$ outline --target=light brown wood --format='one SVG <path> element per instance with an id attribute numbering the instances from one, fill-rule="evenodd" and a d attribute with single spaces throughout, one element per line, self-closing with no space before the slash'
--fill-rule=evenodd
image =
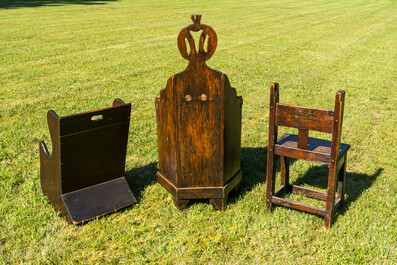
<path id="1" fill-rule="evenodd" d="M 329 110 L 316 109 L 304 107 L 288 105 L 286 104 L 276 104 L 276 126 L 283 126 L 296 128 L 301 129 L 312 130 L 329 133 L 332 133 L 334 115 L 333 111 Z"/>
<path id="2" fill-rule="evenodd" d="M 268 209 L 271 210 L 273 204 L 281 205 L 287 207 L 305 211 L 324 216 L 324 224 L 326 228 L 330 227 L 335 216 L 336 210 L 343 206 L 345 192 L 346 168 L 346 162 L 347 152 L 351 146 L 340 143 L 345 91 L 337 91 L 335 98 L 335 106 L 333 111 L 327 110 L 288 105 L 278 103 L 279 99 L 279 93 L 278 84 L 271 84 L 270 89 L 269 132 L 269 137 L 267 173 L 267 181 L 266 204 Z M 289 184 L 289 163 L 288 158 L 301 159 L 329 165 L 328 186 L 326 193 L 317 191 L 310 189 Z M 310 197 L 326 201 L 326 208 L 322 209 L 280 198 L 283 193 L 292 192 L 290 191 L 303 194 Z M 275 159 L 278 155 L 281 160 L 281 188 L 275 192 Z M 332 133 L 332 141 L 330 141 L 308 137 L 310 130 L 314 130 L 328 133 Z M 298 135 L 286 134 L 277 139 L 277 126 L 293 127 L 298 129 Z"/>

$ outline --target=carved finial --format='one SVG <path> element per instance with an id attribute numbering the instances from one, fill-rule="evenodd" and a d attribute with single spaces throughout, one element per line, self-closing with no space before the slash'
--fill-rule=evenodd
<path id="1" fill-rule="evenodd" d="M 195 15 L 191 15 L 191 18 L 194 24 L 194 29 L 198 31 L 200 27 L 200 23 L 202 15 L 197 14 Z"/>
<path id="2" fill-rule="evenodd" d="M 215 51 L 217 44 L 217 37 L 215 31 L 211 27 L 201 23 L 201 19 L 202 15 L 197 14 L 195 15 L 191 15 L 192 24 L 182 29 L 178 37 L 178 47 L 182 57 L 190 61 L 194 60 L 205 61 L 211 58 L 211 57 Z M 204 32 L 200 35 L 199 46 L 199 50 L 198 53 L 195 46 L 195 42 L 190 32 L 191 31 L 197 32 L 201 30 Z M 185 41 L 187 39 L 190 49 L 190 53 L 188 53 Z M 207 51 L 205 51 L 204 44 L 208 36 Z"/>

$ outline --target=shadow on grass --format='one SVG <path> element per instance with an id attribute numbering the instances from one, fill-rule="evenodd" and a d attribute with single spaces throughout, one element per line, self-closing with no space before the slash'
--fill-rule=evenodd
<path id="1" fill-rule="evenodd" d="M 119 0 L 1 0 L 0 4 L 0 8 L 10 9 L 15 8 L 30 7 L 51 6 L 59 6 L 71 4 L 90 5 L 102 5 L 107 3 L 105 2 L 114 2 Z"/>
<path id="2" fill-rule="evenodd" d="M 267 148 L 242 148 L 241 153 L 241 167 L 243 172 L 243 176 L 241 184 L 240 195 L 244 195 L 255 187 L 259 182 L 265 182 L 266 161 L 267 153 Z M 142 196 L 142 193 L 146 187 L 156 183 L 156 173 L 158 170 L 158 162 L 153 162 L 149 164 L 141 167 L 134 168 L 125 172 L 125 177 L 132 191 L 139 203 Z M 239 195 L 237 195 L 232 192 L 230 198 L 229 203 L 235 203 Z M 200 202 L 205 202 L 205 200 L 197 200 Z M 193 204 L 196 200 L 192 200 Z"/>
<path id="3" fill-rule="evenodd" d="M 134 168 L 130 170 L 125 172 L 125 176 L 126 180 L 130 187 L 138 203 L 140 202 L 144 189 L 148 186 L 156 183 L 156 173 L 158 170 L 158 164 L 157 162 L 153 162 L 149 164 L 141 167 Z"/>
<path id="4" fill-rule="evenodd" d="M 241 167 L 243 175 L 241 184 L 240 193 L 242 195 L 244 195 L 255 187 L 258 183 L 265 182 L 267 161 L 267 148 L 241 148 Z"/>
<path id="5" fill-rule="evenodd" d="M 362 174 L 351 172 L 349 172 L 349 165 L 347 162 L 346 183 L 346 197 L 343 208 L 340 210 L 340 214 L 342 214 L 348 209 L 350 204 L 358 199 L 364 191 L 370 188 L 376 179 L 382 172 L 384 168 L 379 168 L 372 175 L 366 174 Z M 316 166 L 310 167 L 303 177 L 297 179 L 293 184 L 296 185 L 308 184 L 308 185 L 322 189 L 327 189 L 328 181 L 328 173 L 329 167 L 326 165 L 322 165 L 320 166 Z"/>

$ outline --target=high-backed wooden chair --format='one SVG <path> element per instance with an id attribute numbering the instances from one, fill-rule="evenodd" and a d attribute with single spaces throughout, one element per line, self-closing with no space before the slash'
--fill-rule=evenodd
<path id="1" fill-rule="evenodd" d="M 273 83 L 270 88 L 269 135 L 267 165 L 267 183 L 266 204 L 268 209 L 271 211 L 273 204 L 280 205 L 316 214 L 325 217 L 325 228 L 330 227 L 336 210 L 342 207 L 344 201 L 346 172 L 347 152 L 350 146 L 340 142 L 343 116 L 345 91 L 341 90 L 336 93 L 334 111 L 330 110 L 317 109 L 283 104 L 279 103 L 279 84 Z M 329 165 L 328 184 L 327 193 L 289 184 L 289 162 L 288 158 L 300 159 L 317 162 Z M 282 193 L 291 191 L 303 194 L 310 197 L 326 201 L 326 208 L 322 209 L 278 197 Z M 281 187 L 275 192 L 275 157 L 280 155 L 281 163 Z M 293 127 L 298 129 L 298 135 L 286 134 L 277 139 L 277 126 Z M 309 130 L 313 130 L 332 134 L 332 141 L 325 140 L 308 137 Z"/>
<path id="2" fill-rule="evenodd" d="M 217 46 L 217 36 L 214 30 L 209 26 L 201 23 L 201 15 L 191 15 L 192 24 L 182 29 L 178 36 L 178 47 L 182 57 L 189 61 L 187 68 L 183 71 L 169 78 L 167 85 L 160 93 L 160 98 L 156 98 L 157 128 L 158 141 L 159 169 L 157 173 L 157 181 L 172 194 L 175 206 L 180 209 L 186 208 L 190 200 L 201 199 L 208 199 L 215 209 L 223 210 L 226 204 L 228 196 L 231 191 L 238 191 L 242 177 L 240 161 L 241 147 L 241 120 L 243 99 L 236 95 L 236 90 L 230 84 L 226 74 L 210 68 L 206 64 L 213 54 Z M 191 32 L 198 32 L 202 30 L 197 51 Z M 188 53 L 187 42 L 190 48 Z M 207 45 L 204 44 L 207 37 Z"/>

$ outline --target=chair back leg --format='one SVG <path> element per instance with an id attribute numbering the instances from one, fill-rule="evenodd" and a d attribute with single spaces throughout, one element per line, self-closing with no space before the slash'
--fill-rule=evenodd
<path id="1" fill-rule="evenodd" d="M 266 183 L 267 181 L 266 198 L 266 205 L 268 210 L 271 211 L 272 209 L 272 197 L 275 191 L 275 164 L 275 159 L 273 147 L 269 147 L 268 155 L 267 160 L 267 178 Z"/>
<path id="2" fill-rule="evenodd" d="M 331 226 L 334 215 L 335 210 L 334 209 L 335 201 L 335 197 L 338 180 L 336 176 L 337 174 L 335 166 L 331 165 L 329 170 L 328 183 L 327 193 L 326 204 L 326 211 L 327 213 L 325 217 L 325 221 L 324 225 L 327 229 Z"/>

